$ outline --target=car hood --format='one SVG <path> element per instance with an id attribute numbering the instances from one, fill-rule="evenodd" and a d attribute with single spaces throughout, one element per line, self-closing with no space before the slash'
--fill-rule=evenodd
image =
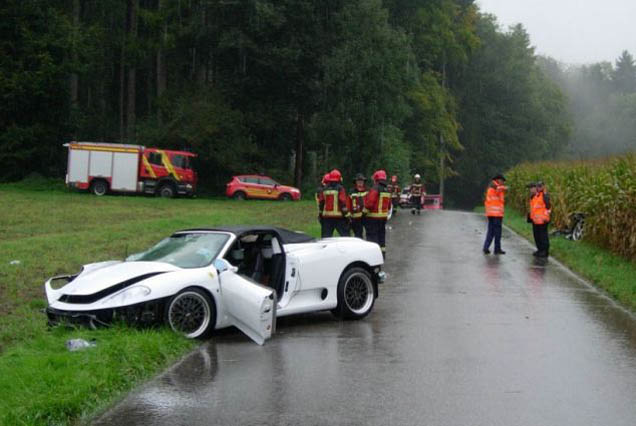
<path id="1" fill-rule="evenodd" d="M 182 269 L 171 264 L 159 262 L 105 262 L 101 264 L 96 264 L 86 265 L 80 274 L 66 285 L 55 291 L 61 295 L 88 295 L 97 293 L 112 287 L 125 283 L 132 284 L 162 273 L 176 271 Z"/>

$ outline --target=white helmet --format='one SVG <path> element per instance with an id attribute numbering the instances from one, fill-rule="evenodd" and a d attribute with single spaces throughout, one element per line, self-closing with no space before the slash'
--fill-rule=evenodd
<path id="1" fill-rule="evenodd" d="M 418 174 L 415 174 L 414 177 L 415 179 L 419 179 L 422 177 Z"/>

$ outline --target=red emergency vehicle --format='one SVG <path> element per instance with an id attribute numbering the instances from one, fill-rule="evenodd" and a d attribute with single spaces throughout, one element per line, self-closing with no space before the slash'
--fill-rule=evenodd
<path id="1" fill-rule="evenodd" d="M 196 189 L 197 175 L 192 166 L 192 160 L 197 155 L 190 152 L 158 149 L 136 145 L 90 142 L 71 142 L 63 145 L 68 148 L 68 161 L 66 183 L 69 187 L 89 191 L 96 195 L 103 195 L 109 192 L 143 193 L 159 195 L 163 197 L 172 197 L 178 194 L 192 196 Z"/>

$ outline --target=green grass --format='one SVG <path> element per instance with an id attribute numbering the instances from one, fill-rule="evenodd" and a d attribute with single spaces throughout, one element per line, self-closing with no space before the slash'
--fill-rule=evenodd
<path id="1" fill-rule="evenodd" d="M 632 311 L 636 312 L 636 264 L 609 251 L 585 241 L 572 241 L 561 236 L 557 237 L 550 237 L 550 255 L 561 262 L 573 271 L 589 280 Z M 526 217 L 507 206 L 504 224 L 533 243 L 532 226 L 526 222 Z M 477 211 L 483 212 L 483 208 L 478 208 Z M 554 228 L 550 228 L 551 233 Z"/>
<path id="2" fill-rule="evenodd" d="M 313 200 L 290 203 L 259 201 L 238 202 L 224 199 L 164 199 L 134 196 L 114 196 L 96 197 L 88 194 L 68 192 L 60 183 L 34 179 L 27 182 L 0 185 L 0 424 L 71 424 L 99 410 L 143 380 L 155 374 L 192 348 L 194 343 L 165 329 L 135 330 L 119 326 L 99 331 L 59 329 L 48 330 L 43 310 L 46 306 L 43 285 L 46 278 L 57 274 L 74 273 L 85 263 L 124 258 L 125 254 L 143 250 L 177 229 L 224 224 L 273 224 L 318 235 L 319 231 Z M 67 352 L 65 341 L 74 337 L 97 338 L 97 346 L 81 352 Z M 9 264 L 16 259 L 20 264 Z"/>

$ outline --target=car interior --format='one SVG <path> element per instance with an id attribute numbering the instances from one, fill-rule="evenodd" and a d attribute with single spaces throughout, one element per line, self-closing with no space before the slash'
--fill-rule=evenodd
<path id="1" fill-rule="evenodd" d="M 238 267 L 238 273 L 243 276 L 265 286 L 272 288 L 276 291 L 279 298 L 282 296 L 285 278 L 285 255 L 281 244 L 275 233 L 261 232 L 243 234 L 236 240 L 224 258 L 234 266 Z"/>

